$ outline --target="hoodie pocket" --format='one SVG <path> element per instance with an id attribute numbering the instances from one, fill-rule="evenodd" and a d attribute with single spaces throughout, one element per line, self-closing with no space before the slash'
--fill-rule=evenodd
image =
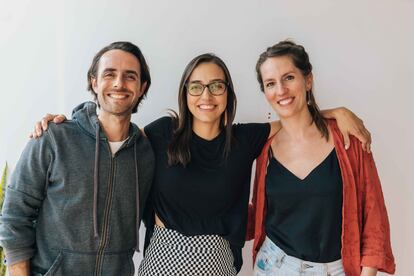
<path id="1" fill-rule="evenodd" d="M 84 253 L 66 250 L 60 250 L 58 255 L 50 267 L 45 274 L 41 273 L 33 274 L 33 276 L 78 276 L 93 275 L 96 273 L 97 255 L 94 253 Z M 131 250 L 126 251 L 128 252 L 114 253 L 107 253 L 100 257 L 101 262 L 98 269 L 105 275 L 120 275 L 125 276 L 134 274 L 134 266 L 133 264 Z"/>
<path id="2" fill-rule="evenodd" d="M 52 265 L 49 269 L 44 276 L 52 276 L 56 272 L 60 265 L 62 261 L 62 254 L 60 251 L 58 255 L 56 258 L 52 264 Z"/>

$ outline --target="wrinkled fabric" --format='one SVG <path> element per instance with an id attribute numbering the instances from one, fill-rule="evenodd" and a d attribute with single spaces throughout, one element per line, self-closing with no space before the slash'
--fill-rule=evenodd
<path id="1" fill-rule="evenodd" d="M 342 242 L 341 255 L 345 272 L 349 276 L 355 276 L 360 275 L 362 267 L 373 267 L 381 271 L 392 274 L 395 272 L 395 263 L 390 241 L 390 227 L 380 182 L 372 154 L 363 151 L 361 144 L 355 137 L 351 137 L 351 144 L 349 149 L 345 150 L 343 139 L 335 121 L 329 120 L 329 127 L 333 136 L 336 151 L 342 174 L 343 188 L 343 201 Z M 249 207 L 249 220 L 246 240 L 254 239 L 253 256 L 254 261 L 261 246 L 265 239 L 264 220 L 266 216 L 265 179 L 268 160 L 268 153 L 272 138 L 269 139 L 257 160 L 252 202 Z"/>
<path id="2" fill-rule="evenodd" d="M 257 255 L 253 273 L 253 276 L 272 276 L 276 275 L 291 276 L 345 276 L 341 259 L 327 263 L 317 263 L 305 261 L 288 255 L 267 237 L 266 238 Z"/>
<path id="3" fill-rule="evenodd" d="M 137 242 L 137 226 L 143 215 L 143 208 L 146 203 L 152 183 L 154 164 L 154 158 L 151 145 L 135 124 L 130 124 L 129 137 L 115 155 L 112 155 L 105 133 L 100 129 L 96 112 L 96 104 L 88 102 L 76 107 L 72 118 L 58 126 L 52 123 L 42 137 L 30 140 L 17 164 L 6 191 L 6 196 L 0 220 L 0 245 L 5 248 L 8 265 L 30 259 L 31 273 L 35 275 L 110 275 L 133 275 L 134 267 L 132 258 Z M 99 233 L 99 238 L 95 238 L 95 233 Z"/>

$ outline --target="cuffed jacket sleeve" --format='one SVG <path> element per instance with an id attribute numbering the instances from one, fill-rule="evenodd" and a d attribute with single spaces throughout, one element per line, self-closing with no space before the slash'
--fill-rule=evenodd
<path id="1" fill-rule="evenodd" d="M 51 142 L 51 138 L 47 132 L 40 138 L 30 140 L 23 152 L 12 175 L 10 183 L 6 188 L 5 199 L 0 220 L 0 242 L 6 253 L 6 257 L 8 265 L 29 259 L 34 255 L 35 233 L 35 223 L 45 195 L 46 188 L 48 184 L 48 175 L 50 171 L 53 157 Z"/>
<path id="2" fill-rule="evenodd" d="M 385 205 L 379 177 L 372 154 L 369 154 L 362 150 L 359 144 L 359 156 L 361 157 L 360 166 L 359 182 L 365 184 L 362 200 L 361 206 L 364 206 L 363 213 L 363 226 L 361 236 L 361 267 L 374 267 L 381 271 L 389 273 L 394 273 L 395 269 L 394 259 L 391 248 L 390 239 L 390 231 L 389 222 Z"/>
<path id="3" fill-rule="evenodd" d="M 336 125 L 335 121 L 330 121 L 330 125 L 334 139 L 341 169 L 344 186 L 343 223 L 342 258 L 347 275 L 359 275 L 361 267 L 372 267 L 384 272 L 392 274 L 395 272 L 395 265 L 391 247 L 390 236 L 390 227 L 379 177 L 372 154 L 365 152 L 362 148 L 361 144 L 355 137 L 351 137 L 351 145 L 349 149 L 345 151 L 342 137 Z M 360 248 L 360 252 L 355 251 L 356 248 Z"/>

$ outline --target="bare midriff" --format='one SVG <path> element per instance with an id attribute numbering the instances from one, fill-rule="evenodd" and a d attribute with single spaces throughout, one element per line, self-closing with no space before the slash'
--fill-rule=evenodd
<path id="1" fill-rule="evenodd" d="M 155 215 L 155 223 L 156 225 L 161 227 L 164 228 L 165 228 L 165 225 L 164 224 L 160 219 L 156 213 Z"/>

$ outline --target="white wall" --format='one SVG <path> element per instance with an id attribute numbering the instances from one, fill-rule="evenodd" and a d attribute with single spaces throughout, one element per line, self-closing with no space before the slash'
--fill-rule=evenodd
<path id="1" fill-rule="evenodd" d="M 195 55 L 205 52 L 215 52 L 226 61 L 232 74 L 238 96 L 238 122 L 264 121 L 270 108 L 261 94 L 255 79 L 254 66 L 258 55 L 268 46 L 282 39 L 291 38 L 304 45 L 310 54 L 316 80 L 316 95 L 321 107 L 347 106 L 363 118 L 374 137 L 373 147 L 391 222 L 393 248 L 397 263 L 397 275 L 412 275 L 414 219 L 414 187 L 412 178 L 414 149 L 413 142 L 413 93 L 414 57 L 413 16 L 414 2 L 409 0 L 343 1 L 322 0 L 304 1 L 247 1 L 227 0 L 193 1 L 189 0 L 117 1 L 35 1 L 0 1 L 0 78 L 1 104 L 0 167 L 7 160 L 13 168 L 35 122 L 48 112 L 69 114 L 75 105 L 92 97 L 86 92 L 86 72 L 93 56 L 100 48 L 113 41 L 126 40 L 136 43 L 143 51 L 150 64 L 153 81 L 148 97 L 133 121 L 143 126 L 165 113 L 165 108 L 175 108 L 178 83 L 184 67 Z M 250 275 L 250 243 L 245 250 L 245 266 L 241 275 Z"/>

